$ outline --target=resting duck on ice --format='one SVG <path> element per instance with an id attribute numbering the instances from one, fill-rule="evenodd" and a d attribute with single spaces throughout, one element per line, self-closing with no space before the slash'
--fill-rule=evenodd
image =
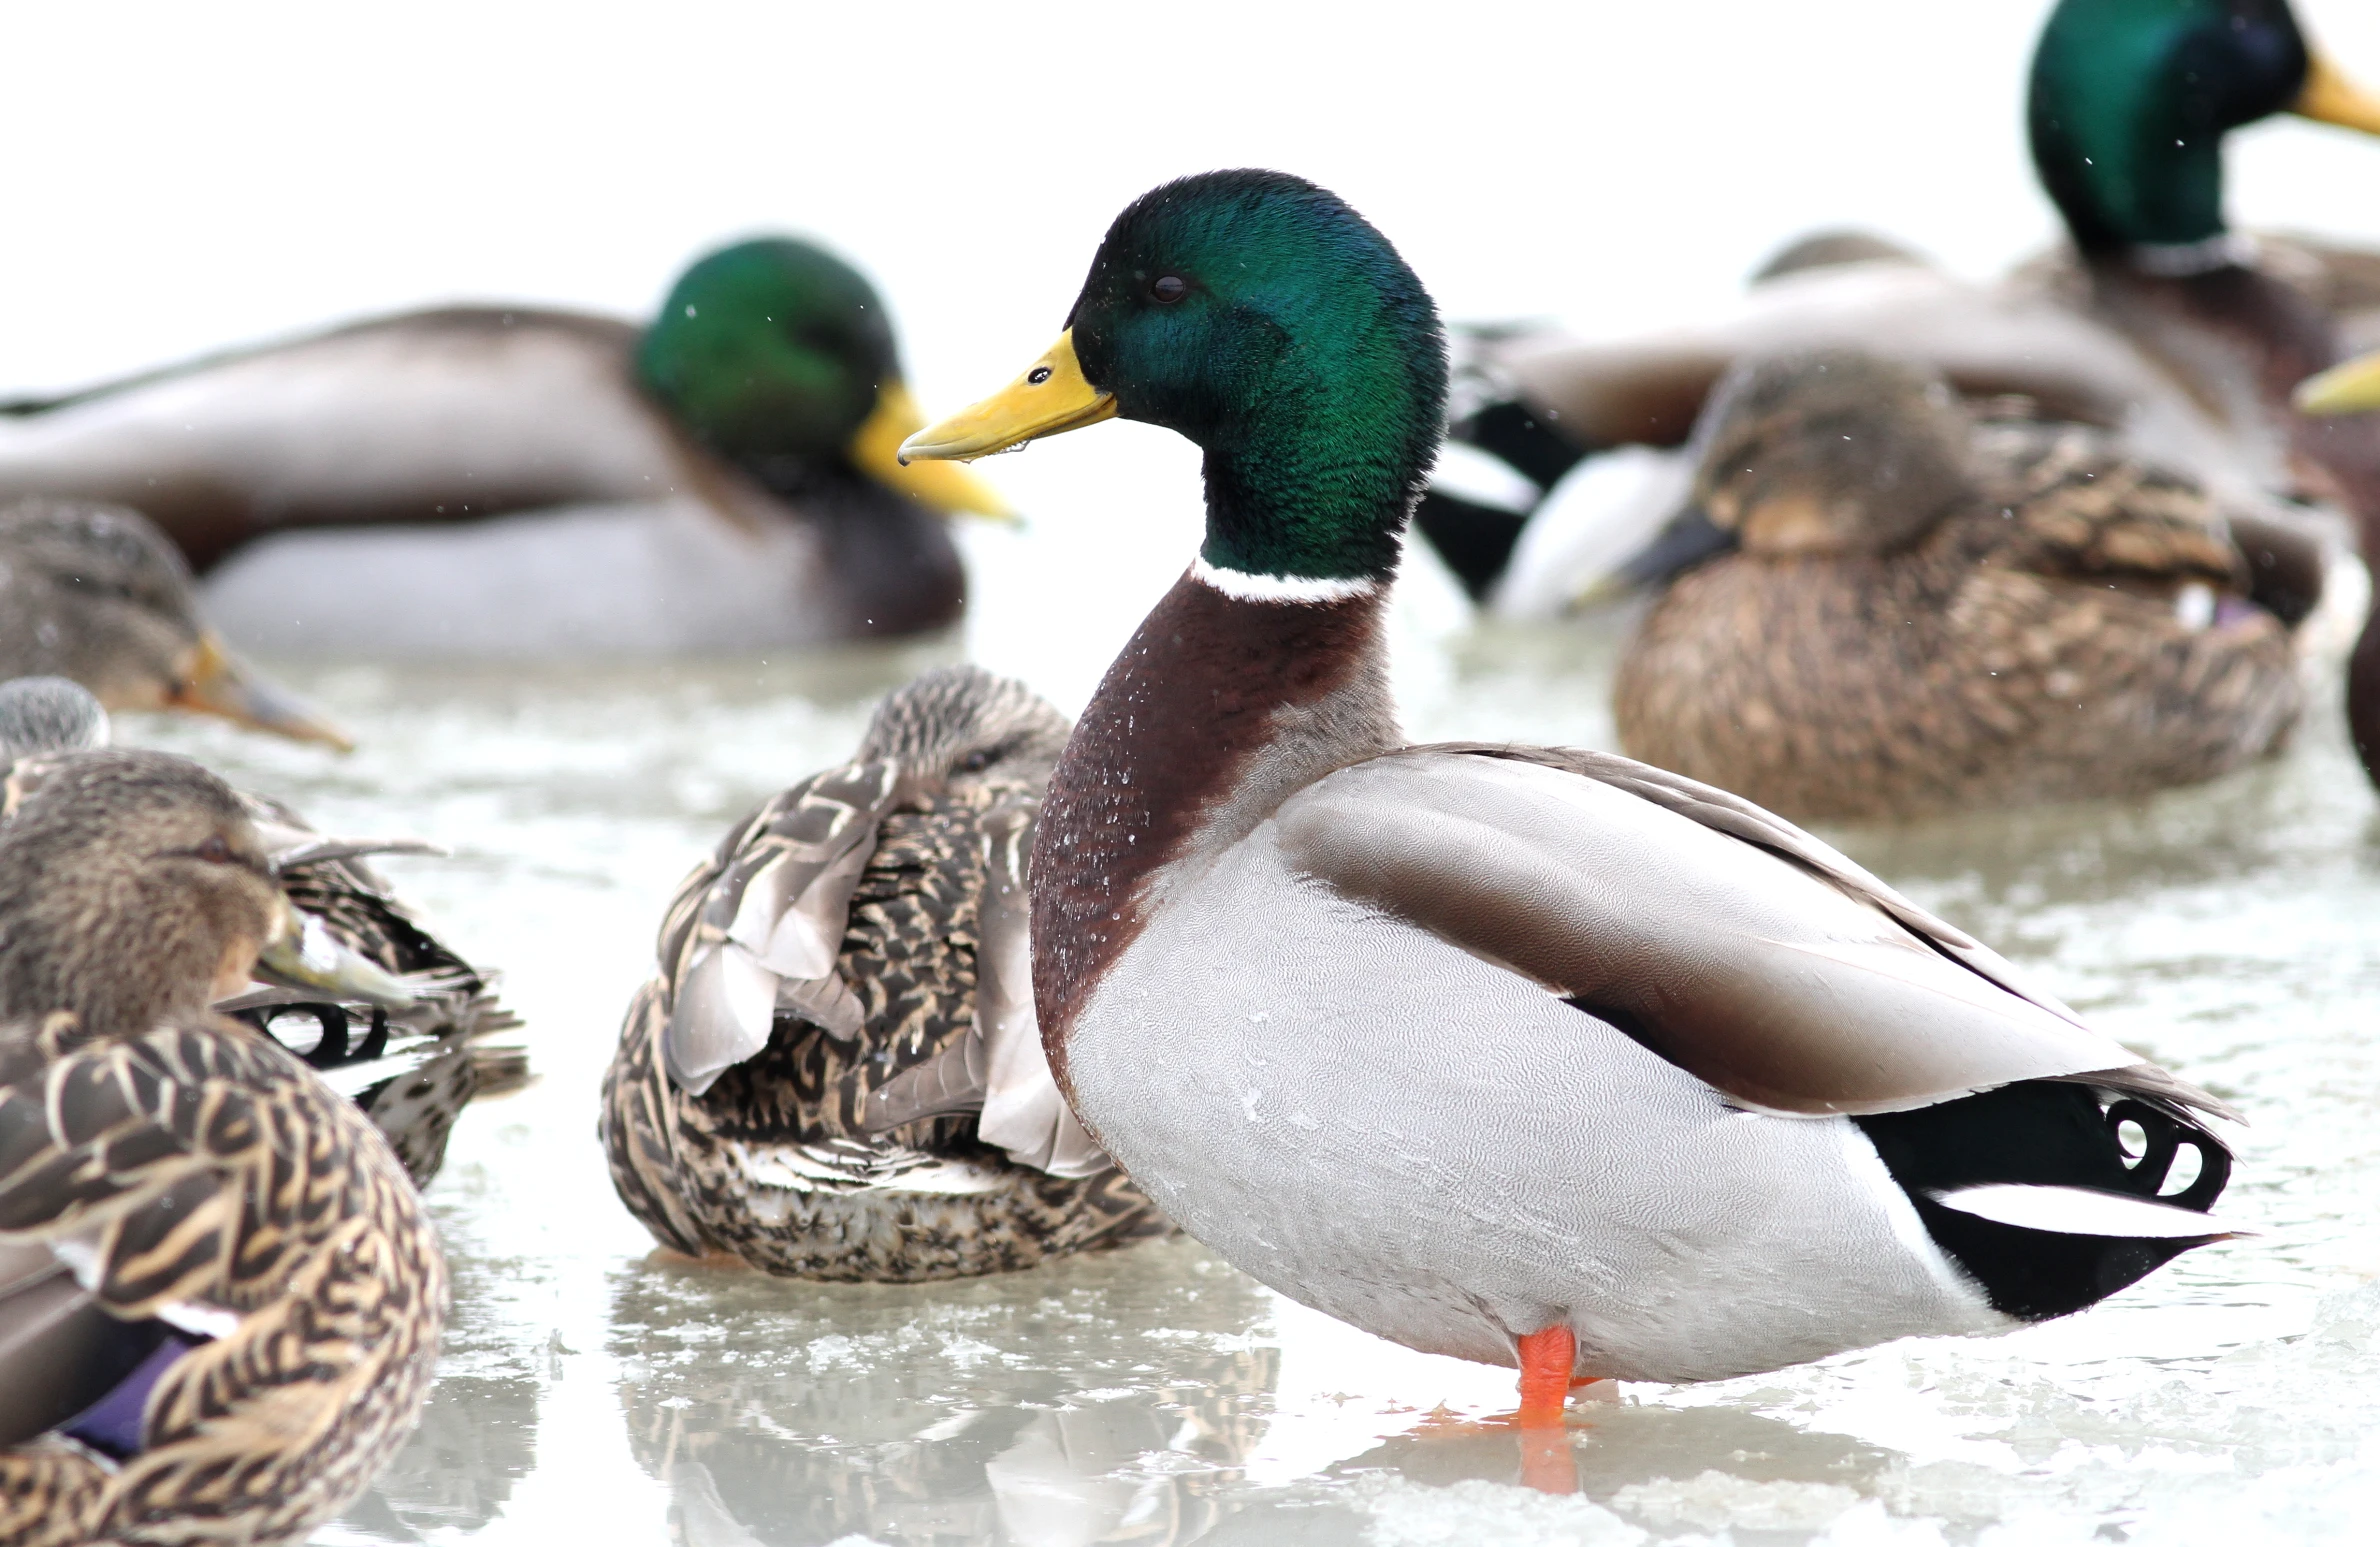
<path id="1" fill-rule="evenodd" d="M 735 826 L 671 899 L 659 934 L 659 972 L 633 998 L 604 1087 L 600 1130 L 620 1198 L 661 1244 L 691 1257 L 724 1251 L 770 1273 L 821 1280 L 911 1282 L 1021 1269 L 1051 1257 L 1114 1246 L 1170 1229 L 1145 1198 L 1087 1139 L 1049 1081 L 1029 983 L 1026 864 L 1042 791 L 1070 729 L 1063 716 L 1020 683 L 968 665 L 929 670 L 882 701 L 854 758 L 795 783 Z"/>
<path id="2" fill-rule="evenodd" d="M 247 804 L 197 764 L 155 752 L 93 751 L 68 758 L 0 829 L 0 1537 L 20 1547 L 146 1542 L 273 1544 L 301 1542 L 358 1496 L 414 1429 L 431 1382 L 449 1300 L 446 1262 L 417 1190 L 365 1114 L 269 1037 L 208 1012 L 209 1001 L 245 982 L 259 952 L 289 947 L 297 924 Z"/>
<path id="3" fill-rule="evenodd" d="M 651 324 L 535 307 L 469 306 L 408 313 L 208 358 L 48 401 L 14 404 L 0 419 L 0 497 L 38 494 L 132 504 L 161 524 L 206 579 L 208 611 L 237 644 L 281 654 L 546 657 L 653 655 L 904 635 L 949 625 L 964 607 L 965 576 L 944 519 L 957 511 L 1004 516 L 1007 508 L 978 480 L 956 468 L 900 469 L 893 450 L 921 418 L 903 384 L 886 308 L 862 275 L 812 243 L 776 238 L 738 242 L 701 258 L 680 277 Z"/>
<path id="4" fill-rule="evenodd" d="M 1553 1420 L 1574 1377 L 1696 1381 L 1761 1371 L 1907 1335 L 1991 1332 L 2085 1308 L 2228 1228 L 2206 1214 L 2228 1177 L 2229 1151 L 2203 1120 L 2224 1104 L 2087 1027 L 1993 952 L 1793 826 L 1730 794 L 1618 756 L 1545 747 L 1405 744 L 1389 696 L 1382 623 L 1403 529 L 1440 437 L 1446 354 L 1434 303 L 1390 244 L 1336 196 L 1288 175 L 1242 170 L 1183 179 L 1134 201 L 1111 226 L 1057 345 L 1005 391 L 909 440 L 910 457 L 969 458 L 1120 415 L 1174 428 L 1205 450 L 1207 530 L 1197 557 L 1113 664 L 1058 761 L 1034 841 L 1033 979 L 1050 1068 L 1088 1132 L 1183 1229 L 1287 1295 L 1400 1344 L 1522 1370 L 1523 1418 Z"/>

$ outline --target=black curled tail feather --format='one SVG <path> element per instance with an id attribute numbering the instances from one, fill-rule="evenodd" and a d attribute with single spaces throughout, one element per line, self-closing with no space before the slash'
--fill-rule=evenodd
<path id="1" fill-rule="evenodd" d="M 2125 1195 L 2199 1213 L 2210 1210 L 2232 1174 L 2230 1149 L 2185 1109 L 2125 1092 L 2102 1093 L 2080 1083 L 2046 1080 L 2023 1082 L 1917 1110 L 1855 1118 L 1914 1207 L 1932 1239 L 1978 1284 L 1996 1310 L 2027 1321 L 2045 1320 L 2085 1308 L 2130 1285 L 2183 1252 L 2227 1234 L 2210 1219 L 2207 1235 L 2146 1239 L 2069 1234 L 2003 1223 L 1944 1205 L 1940 1197 L 1964 1188 L 1996 1184 L 2075 1188 Z M 2200 1170 L 2185 1188 L 2165 1192 L 2182 1148 L 2196 1151 Z M 2145 1138 L 2139 1155 L 2130 1154 L 2121 1136 L 2127 1123 L 2137 1125 Z"/>

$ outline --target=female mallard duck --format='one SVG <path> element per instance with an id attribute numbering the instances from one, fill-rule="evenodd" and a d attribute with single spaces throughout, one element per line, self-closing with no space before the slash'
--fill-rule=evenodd
<path id="1" fill-rule="evenodd" d="M 650 325 L 534 308 L 455 308 L 389 317 L 27 405 L 0 419 L 0 492 L 67 495 L 135 504 L 162 524 L 202 573 L 254 541 L 284 534 L 210 581 L 210 604 L 233 635 L 254 647 L 308 652 L 549 655 L 646 654 L 912 633 L 952 622 L 963 606 L 964 576 L 941 515 L 1004 510 L 984 485 L 951 469 L 902 471 L 892 452 L 920 419 L 901 381 L 888 315 L 865 278 L 808 242 L 764 238 L 722 248 L 687 269 Z"/>
<path id="2" fill-rule="evenodd" d="M 1741 361 L 1705 409 L 1694 503 L 1738 548 L 1684 574 L 1654 603 L 1622 659 L 1614 691 L 1620 742 L 1628 755 L 1724 788 L 1797 819 L 1913 816 L 2035 801 L 2135 795 L 2213 777 L 2276 747 L 2297 717 L 2302 692 L 2289 624 L 2251 600 L 2250 569 L 2215 505 L 2197 485 L 2141 466 L 2101 431 L 2025 420 L 1979 421 L 1938 375 L 1847 350 Z M 2299 567 L 2318 576 L 2321 555 L 2308 544 Z"/>
<path id="3" fill-rule="evenodd" d="M 1589 450 L 1684 442 L 1709 389 L 1741 354 L 1830 346 L 1879 350 L 1932 367 L 1971 394 L 2025 393 L 2059 416 L 2122 429 L 2148 455 L 2219 485 L 2311 492 L 2344 501 L 2366 523 L 2380 515 L 2380 432 L 2318 427 L 2288 411 L 2289 388 L 2338 357 L 2345 333 L 2368 329 L 2380 298 L 2374 256 L 2297 240 L 2247 241 L 2227 231 L 2222 214 L 2221 140 L 2230 130 L 2279 112 L 2380 133 L 2380 106 L 2310 47 L 2284 0 L 2061 0 L 2046 22 L 2032 65 L 2027 111 L 2033 161 L 2081 256 L 2035 265 L 2012 286 L 1971 286 L 1889 250 L 1839 244 L 1755 290 L 1738 312 L 1704 328 L 1601 346 L 1523 336 L 1491 344 L 1483 369 L 1497 387 L 1457 426 L 1472 455 L 1495 455 L 1516 472 L 1514 510 L 1475 519 L 1455 490 L 1432 504 L 1425 536 L 1454 531 L 1484 593 L 1569 598 L 1619 565 L 1568 576 L 1525 572 L 1564 557 L 1554 544 L 1526 543 L 1524 516 L 1556 475 Z M 1624 570 L 1667 578 L 1656 561 Z"/>
<path id="4" fill-rule="evenodd" d="M 1029 983 L 1025 865 L 1043 785 L 1068 733 L 1065 719 L 1020 684 L 969 666 L 924 673 L 880 705 L 853 761 L 795 784 L 739 824 L 677 890 L 659 936 L 660 973 L 633 1000 L 605 1084 L 601 1129 L 619 1196 L 662 1244 L 690 1256 L 725 1251 L 771 1273 L 825 1280 L 923 1281 L 1018 1269 L 1052 1257 L 1139 1238 L 1168 1228 L 1149 1203 L 1084 1136 L 1047 1078 Z"/>
<path id="5" fill-rule="evenodd" d="M 493 975 L 466 962 L 421 925 L 363 858 L 367 854 L 437 852 L 415 841 L 326 839 L 282 804 L 241 792 L 242 800 L 298 925 L 288 941 L 260 958 L 259 980 L 215 1005 L 293 1049 L 371 1117 L 417 1184 L 426 1186 L 440 1169 L 453 1122 L 470 1100 L 516 1090 L 528 1080 L 526 1057 L 519 1048 L 486 1045 L 488 1038 L 521 1025 L 492 993 Z M 57 678 L 24 678 L 0 684 L 0 773 L 7 776 L 4 817 L 56 772 L 61 756 L 106 746 L 110 726 L 103 706 L 76 683 Z"/>
<path id="6" fill-rule="evenodd" d="M 1127 207 L 1107 233 L 1057 346 L 1002 394 L 911 439 L 910 456 L 970 457 L 1119 415 L 1172 427 L 1204 449 L 1208 525 L 1199 555 L 1111 666 L 1052 775 L 1033 849 L 1034 987 L 1050 1068 L 1088 1132 L 1179 1225 L 1261 1280 L 1303 1302 L 1413 1348 L 1521 1368 L 1524 1418 L 1554 1420 L 1573 1377 L 1696 1380 L 1760 1371 L 1910 1334 L 1994 1331 L 2084 1308 L 2226 1228 L 2205 1214 L 2228 1176 L 2228 1151 L 2193 1113 L 2227 1109 L 2026 988 L 2011 965 L 1788 823 L 1735 796 L 1617 756 L 1559 749 L 1399 742 L 1382 626 L 1403 527 L 1441 435 L 1446 355 L 1431 298 L 1388 242 L 1332 194 L 1280 173 L 1228 171 L 1166 184 Z M 2168 1187 L 2181 1148 L 2198 1175 Z"/>
<path id="7" fill-rule="evenodd" d="M 249 1029 L 208 1015 L 208 1000 L 245 980 L 259 947 L 287 934 L 292 922 L 258 833 L 235 793 L 193 764 L 157 753 L 98 752 L 67 761 L 0 831 L 0 1385 L 0 1540 L 26 1547 L 129 1541 L 262 1544 L 300 1541 L 357 1496 L 410 1430 L 430 1383 L 448 1298 L 445 1264 L 415 1190 L 372 1126 L 299 1060 Z"/>
<path id="8" fill-rule="evenodd" d="M 34 497 L 0 507 L 0 679 L 53 674 L 81 683 L 110 709 L 176 710 L 215 715 L 257 729 L 349 750 L 353 744 L 336 727 L 240 662 L 200 618 L 188 568 L 170 542 L 144 516 L 124 507 Z"/>

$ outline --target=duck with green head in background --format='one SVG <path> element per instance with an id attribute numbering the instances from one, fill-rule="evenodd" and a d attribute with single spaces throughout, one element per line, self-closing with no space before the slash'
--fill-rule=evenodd
<path id="1" fill-rule="evenodd" d="M 195 362 L 49 400 L 17 403 L 0 420 L 0 497 L 33 494 L 122 502 L 157 520 L 206 580 L 210 611 L 241 644 L 287 654 L 506 656 L 652 655 L 907 635 L 948 625 L 964 607 L 965 575 L 944 522 L 957 513 L 1006 516 L 1006 506 L 971 474 L 899 468 L 893 449 L 921 421 L 902 379 L 890 320 L 875 289 L 850 265 L 808 241 L 763 237 L 703 256 L 682 274 L 649 324 L 544 308 L 475 306 L 407 313 Z"/>
<path id="2" fill-rule="evenodd" d="M 1997 1332 L 2085 1308 L 2229 1228 L 2206 1214 L 2230 1174 L 2218 1100 L 2085 1026 L 2004 959 L 1787 822 L 1736 796 L 1621 757 L 1559 748 L 1405 743 L 1390 693 L 1383 620 L 1405 526 L 1441 438 L 1447 363 L 1434 303 L 1390 243 L 1336 196 L 1292 176 L 1247 170 L 1183 178 L 1136 199 L 1110 226 L 1057 344 L 1004 392 L 910 439 L 909 456 L 964 459 L 1119 416 L 1171 427 L 1204 450 L 1206 533 L 1196 556 L 1116 659 L 1070 737 L 1045 796 L 1032 854 L 1034 995 L 1051 1076 L 1092 1138 L 1185 1230 L 1282 1293 L 1398 1343 L 1521 1370 L 1523 1422 L 1553 1425 L 1579 1379 L 1708 1380 L 1775 1368 L 1912 1334 Z"/>
<path id="3" fill-rule="evenodd" d="M 1484 338 L 1471 350 L 1446 470 L 1416 523 L 1482 598 L 1516 615 L 1547 615 L 1588 596 L 1659 584 L 1728 539 L 1690 517 L 1662 543 L 1653 537 L 1679 505 L 1690 471 L 1633 449 L 1608 467 L 1613 449 L 1675 446 L 1687 441 L 1706 395 L 1737 357 L 1819 348 L 1869 348 L 1940 373 L 1971 399 L 2023 394 L 2052 416 L 2120 431 L 2139 454 L 2233 493 L 2255 490 L 2338 499 L 2358 513 L 2373 508 L 2359 446 L 2288 412 L 2288 389 L 2380 323 L 2380 256 L 2300 238 L 2245 238 L 2223 220 L 2221 145 L 2228 131 L 2282 112 L 2380 133 L 2380 105 L 2313 47 L 2284 0 L 2061 0 L 2046 20 L 2033 60 L 2026 109 L 2033 164 L 2067 226 L 2070 246 L 1998 287 L 1967 285 L 1892 243 L 1837 232 L 1796 243 L 1765 267 L 1731 316 L 1668 334 L 1587 345 L 1534 333 Z"/>

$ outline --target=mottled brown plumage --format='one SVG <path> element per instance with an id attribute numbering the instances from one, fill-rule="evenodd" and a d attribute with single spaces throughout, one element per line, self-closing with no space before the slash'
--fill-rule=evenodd
<path id="1" fill-rule="evenodd" d="M 26 1547 L 102 1542 L 298 1542 L 357 1495 L 410 1429 L 431 1379 L 448 1296 L 444 1262 L 413 1187 L 371 1125 L 294 1056 L 246 1028 L 203 1013 L 221 977 L 246 974 L 258 942 L 287 928 L 289 913 L 238 797 L 194 764 L 155 753 L 88 753 L 60 769 L 0 830 L 0 1297 L 0 1540 Z"/>
<path id="2" fill-rule="evenodd" d="M 295 1050 L 372 1118 L 418 1185 L 427 1185 L 441 1167 L 453 1123 L 470 1100 L 516 1090 L 529 1079 L 525 1053 L 516 1046 L 490 1046 L 487 1039 L 521 1024 L 494 996 L 491 973 L 471 965 L 423 927 L 361 853 L 427 850 L 414 841 L 357 844 L 323 837 L 286 805 L 242 792 L 238 795 L 287 902 L 358 958 L 403 983 L 411 999 L 380 1004 L 328 994 L 319 976 L 281 981 L 264 967 L 265 986 L 251 986 L 216 1006 Z M 110 729 L 105 711 L 91 694 L 65 678 L 29 678 L 0 684 L 0 754 L 10 759 L 1 817 L 77 752 L 105 744 Z"/>
<path id="3" fill-rule="evenodd" d="M 354 1000 L 334 1001 L 302 988 L 253 995 L 238 1016 L 305 1054 L 339 1090 L 350 1095 L 382 1132 L 417 1185 L 426 1186 L 441 1169 L 452 1127 L 466 1105 L 521 1089 L 531 1078 L 525 1049 L 488 1040 L 523 1024 L 494 992 L 494 973 L 467 961 L 423 926 L 380 874 L 358 854 L 282 865 L 277 872 L 286 898 L 302 914 L 318 920 L 338 943 L 417 989 L 414 1003 L 395 1010 Z M 313 830 L 286 806 L 245 795 L 252 808 L 271 819 L 278 834 L 311 834 Z"/>
<path id="4" fill-rule="evenodd" d="M 985 986 L 986 929 L 1005 939 L 1011 917 L 1021 969 L 1023 866 L 1041 788 L 1067 732 L 1064 720 L 1018 685 L 968 667 L 931 672 L 886 701 L 855 761 L 789 788 L 738 826 L 676 893 L 659 936 L 660 974 L 633 999 L 605 1088 L 602 1134 L 621 1198 L 664 1245 L 693 1256 L 724 1250 L 770 1272 L 816 1279 L 918 1281 L 1006 1270 L 1167 1229 L 1140 1192 L 1095 1154 L 1088 1165 L 1054 1152 L 1031 1164 L 978 1131 L 985 1102 L 1000 1102 L 1000 1032 L 1018 1012 L 1039 1056 L 1020 970 Z M 705 986 L 744 960 L 769 967 L 774 1002 L 744 1000 L 756 1018 L 737 1026 L 738 988 Z M 788 932 L 832 944 L 832 962 L 802 969 Z"/>
<path id="5" fill-rule="evenodd" d="M 123 505 L 28 497 L 0 507 L 0 679 L 49 674 L 81 683 L 109 709 L 164 709 L 209 714 L 296 739 L 350 746 L 343 733 L 235 658 L 198 615 L 189 568 L 171 542 L 144 515 Z"/>
<path id="6" fill-rule="evenodd" d="M 2214 777 L 2276 748 L 2296 719 L 2302 695 L 2289 628 L 2250 599 L 2247 566 L 2213 501 L 2196 485 L 2129 459 L 2102 432 L 2071 424 L 1979 419 L 1927 374 L 1859 355 L 1823 352 L 1740 365 L 1708 409 L 1695 493 L 1710 516 L 1739 535 L 1740 549 L 1684 576 L 1655 604 L 1623 659 L 1615 690 L 1620 736 L 1627 753 L 1804 819 L 1897 817 L 2041 801 L 2136 795 Z"/>

